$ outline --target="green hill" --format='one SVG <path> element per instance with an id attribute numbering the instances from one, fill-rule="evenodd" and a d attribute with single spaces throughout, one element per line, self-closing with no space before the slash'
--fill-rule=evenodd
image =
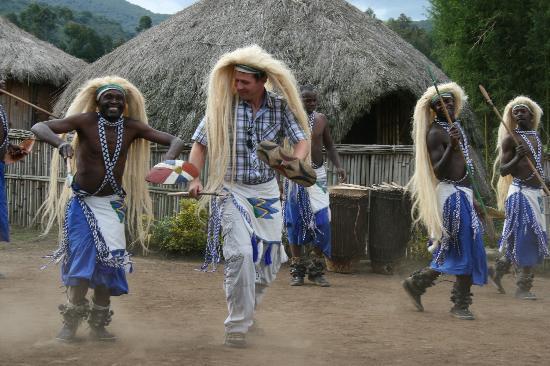
<path id="1" fill-rule="evenodd" d="M 76 11 L 88 11 L 96 15 L 101 15 L 107 18 L 118 22 L 126 32 L 132 34 L 136 33 L 135 29 L 138 25 L 140 17 L 146 15 L 150 17 L 154 26 L 169 17 L 169 15 L 161 14 L 156 14 L 139 6 L 130 3 L 124 0 L 38 0 L 49 5 L 60 6 L 64 6 Z"/>
<path id="2" fill-rule="evenodd" d="M 26 0 L 0 0 L 0 14 L 4 14 L 13 13 L 17 14 L 24 10 L 30 4 L 34 2 L 45 4 L 52 6 L 66 7 L 72 10 L 75 14 L 88 12 L 92 13 L 94 18 L 104 17 L 107 21 L 98 22 L 107 25 L 109 20 L 120 24 L 127 36 L 135 34 L 140 18 L 145 15 L 150 17 L 154 26 L 169 17 L 169 15 L 152 13 L 152 12 L 123 0 Z M 102 34 L 100 25 L 89 24 L 91 28 L 96 29 Z M 117 34 L 114 38 L 119 38 Z M 112 27 L 108 24 L 108 28 Z"/>
<path id="3" fill-rule="evenodd" d="M 6 9 L 2 7 L 6 3 L 0 3 L 0 12 L 16 25 L 39 38 L 50 43 L 72 55 L 90 62 L 95 60 L 130 38 L 130 34 L 125 32 L 117 22 L 102 16 L 94 16 L 90 11 L 76 12 L 66 7 L 54 6 L 42 3 L 34 3 L 29 4 L 19 12 L 5 12 L 9 10 L 16 10 L 17 8 Z"/>

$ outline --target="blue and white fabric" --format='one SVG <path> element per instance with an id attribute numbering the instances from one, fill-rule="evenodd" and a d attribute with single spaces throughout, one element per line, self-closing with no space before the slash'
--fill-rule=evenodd
<path id="1" fill-rule="evenodd" d="M 326 169 L 323 165 L 322 167 L 314 169 L 317 175 L 317 180 L 315 184 L 310 187 L 306 188 L 293 182 L 286 180 L 285 186 L 284 224 L 288 237 L 289 243 L 295 245 L 303 245 L 311 243 L 314 246 L 319 248 L 327 257 L 331 257 L 331 235 L 329 198 Z"/>
<path id="2" fill-rule="evenodd" d="M 515 182 L 510 185 L 505 203 L 506 218 L 504 224 L 502 235 L 499 246 L 500 251 L 509 259 L 519 267 L 533 266 L 542 263 L 544 257 L 549 256 L 547 237 L 547 230 L 545 222 L 543 202 L 543 191 L 539 188 L 534 188 Z"/>
<path id="3" fill-rule="evenodd" d="M 436 192 L 442 217 L 444 232 L 442 237 L 437 243 L 433 238 L 430 242 L 433 250 L 433 258 L 431 264 L 431 268 L 440 272 L 453 275 L 472 275 L 473 284 L 482 285 L 487 283 L 487 264 L 485 251 L 482 238 L 483 230 L 473 205 L 473 193 L 471 189 L 444 182 L 440 182 L 437 187 Z"/>

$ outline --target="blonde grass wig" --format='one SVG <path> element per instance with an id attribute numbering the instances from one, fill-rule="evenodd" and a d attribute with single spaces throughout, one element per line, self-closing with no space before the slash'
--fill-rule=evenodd
<path id="1" fill-rule="evenodd" d="M 504 203 L 507 196 L 509 187 L 512 181 L 512 176 L 508 175 L 504 177 L 500 176 L 499 170 L 502 153 L 501 147 L 503 140 L 509 135 L 503 124 L 501 123 L 498 130 L 497 145 L 496 149 L 497 155 L 493 167 L 492 181 L 494 181 L 497 175 L 499 176 L 495 190 L 497 197 L 497 205 L 500 210 L 504 210 Z M 534 124 L 534 130 L 538 130 L 543 112 L 541 108 L 536 102 L 525 96 L 518 96 L 509 102 L 504 109 L 503 120 L 506 125 L 512 131 L 518 127 L 513 117 L 512 112 L 513 107 L 519 104 L 523 104 L 529 107 L 531 111 Z"/>
<path id="2" fill-rule="evenodd" d="M 427 146 L 427 135 L 436 115 L 431 107 L 432 103 L 432 99 L 437 93 L 433 85 L 423 94 L 416 104 L 413 117 L 413 133 L 412 137 L 415 145 L 415 171 L 407 187 L 411 194 L 413 203 L 412 216 L 415 223 L 421 222 L 426 228 L 433 239 L 440 240 L 444 230 L 438 201 L 440 201 L 436 194 L 436 187 L 439 182 L 434 173 Z M 467 97 L 461 87 L 453 82 L 437 85 L 440 93 L 450 92 L 454 98 L 455 110 L 454 119 L 458 118 L 462 110 Z"/>
<path id="3" fill-rule="evenodd" d="M 222 186 L 225 175 L 229 168 L 231 162 L 232 179 L 234 179 L 235 169 L 235 162 L 231 161 L 231 156 L 235 156 L 236 143 L 234 134 L 236 133 L 234 113 L 239 98 L 234 85 L 235 64 L 244 64 L 265 72 L 267 76 L 266 88 L 280 92 L 300 125 L 309 138 L 309 130 L 307 116 L 303 106 L 294 75 L 284 63 L 278 60 L 257 45 L 251 45 L 225 54 L 219 59 L 210 74 L 207 93 L 206 114 L 206 127 L 208 146 L 208 181 L 204 191 L 216 191 Z M 206 205 L 209 199 L 204 197 L 201 201 L 202 208 Z"/>
<path id="4" fill-rule="evenodd" d="M 150 145 L 148 141 L 143 139 L 135 139 L 129 149 L 123 177 L 122 185 L 127 194 L 126 203 L 127 208 L 126 221 L 131 240 L 139 242 L 145 253 L 147 250 L 147 236 L 153 216 L 152 204 L 147 185 L 144 178 L 149 170 L 150 156 Z M 96 111 L 96 90 L 103 85 L 114 83 L 123 87 L 126 91 L 126 104 L 124 115 L 131 118 L 148 124 L 144 98 L 140 91 L 129 81 L 117 76 L 109 76 L 89 80 L 79 91 L 77 95 L 67 110 L 66 117 L 77 114 Z M 56 221 L 59 227 L 59 234 L 62 235 L 62 230 L 66 205 L 71 195 L 71 188 L 64 184 L 60 191 L 58 180 L 58 175 L 60 171 L 60 166 L 64 163 L 57 149 L 53 150 L 51 162 L 49 192 L 38 213 L 42 216 L 42 224 L 44 228 L 43 236 L 48 233 Z M 71 144 L 76 154 L 78 154 L 78 137 L 76 133 Z M 76 159 L 72 158 L 70 162 L 72 172 L 76 172 Z"/>

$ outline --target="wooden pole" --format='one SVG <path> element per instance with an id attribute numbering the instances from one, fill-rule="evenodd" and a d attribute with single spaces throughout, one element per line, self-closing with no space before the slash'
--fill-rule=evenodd
<path id="1" fill-rule="evenodd" d="M 166 194 L 169 196 L 176 196 L 191 197 L 189 193 L 190 192 L 170 192 Z M 221 194 L 213 192 L 201 192 L 197 195 L 204 195 L 219 196 L 223 196 L 223 194 Z"/>
<path id="2" fill-rule="evenodd" d="M 60 118 L 56 116 L 50 112 L 32 103 L 31 103 L 24 99 L 8 92 L 5 90 L 0 88 L 0 93 L 2 93 L 8 96 L 24 103 L 48 115 L 56 119 Z"/>
<path id="3" fill-rule="evenodd" d="M 487 116 L 488 115 L 484 114 L 484 119 L 485 137 L 485 157 L 486 169 L 489 167 L 488 162 L 488 148 L 489 150 L 488 141 L 488 135 L 487 120 Z"/>

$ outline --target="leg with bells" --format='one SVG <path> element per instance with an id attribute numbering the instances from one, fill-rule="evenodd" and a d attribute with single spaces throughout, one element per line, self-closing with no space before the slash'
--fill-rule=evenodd
<path id="1" fill-rule="evenodd" d="M 75 340 L 75 337 L 78 327 L 83 320 L 87 319 L 89 312 L 89 306 L 88 301 L 85 297 L 87 293 L 89 284 L 88 280 L 80 280 L 78 286 L 69 286 L 67 289 L 68 303 L 59 305 L 60 314 L 63 316 L 63 327 L 55 338 L 64 342 L 70 342 Z"/>
<path id="2" fill-rule="evenodd" d="M 505 292 L 501 282 L 502 279 L 505 274 L 509 273 L 511 266 L 511 262 L 506 256 L 502 256 L 496 260 L 494 267 L 489 267 L 489 277 L 490 281 L 497 289 L 498 293 L 504 294 Z"/>
<path id="3" fill-rule="evenodd" d="M 114 312 L 110 310 L 110 290 L 104 286 L 97 286 L 94 291 L 94 295 L 92 301 L 88 323 L 90 327 L 90 336 L 93 340 L 106 341 L 112 341 L 116 340 L 116 336 L 106 330 L 105 327 L 111 322 L 111 318 Z"/>
<path id="4" fill-rule="evenodd" d="M 531 267 L 522 267 L 519 271 L 517 281 L 516 280 L 517 288 L 515 297 L 519 299 L 526 300 L 537 300 L 537 296 L 530 291 L 533 284 L 534 274 Z"/>
<path id="5" fill-rule="evenodd" d="M 301 246 L 290 244 L 290 248 L 292 257 L 290 261 L 290 271 L 291 277 L 290 286 L 302 286 L 304 283 L 304 279 L 306 272 L 306 268 L 305 261 L 303 257 L 303 245 Z"/>
<path id="6" fill-rule="evenodd" d="M 308 280 L 319 286 L 324 287 L 330 287 L 330 284 L 324 275 L 325 267 L 324 257 L 321 249 L 317 247 L 313 247 L 312 251 L 311 251 L 309 264 L 307 268 L 308 274 Z"/>
<path id="7" fill-rule="evenodd" d="M 419 312 L 420 311 L 424 311 L 424 308 L 421 302 L 421 297 L 426 291 L 426 289 L 434 285 L 434 281 L 440 276 L 440 272 L 428 267 L 418 270 L 413 273 L 406 279 L 402 283 L 403 288 Z"/>
<path id="8" fill-rule="evenodd" d="M 255 302 L 255 280 L 256 276 L 251 243 L 251 236 L 240 213 L 230 200 L 226 200 L 222 218 L 223 254 L 225 259 L 224 270 L 224 287 L 229 315 L 225 321 L 225 344 L 234 347 L 241 347 L 246 346 L 245 335 L 252 324 Z"/>
<path id="9" fill-rule="evenodd" d="M 455 317 L 464 320 L 473 320 L 474 316 L 469 309 L 469 307 L 472 303 L 472 298 L 473 294 L 470 292 L 472 284 L 472 275 L 456 275 L 456 281 L 453 287 L 452 292 L 451 300 L 454 304 L 450 311 L 451 315 Z"/>

